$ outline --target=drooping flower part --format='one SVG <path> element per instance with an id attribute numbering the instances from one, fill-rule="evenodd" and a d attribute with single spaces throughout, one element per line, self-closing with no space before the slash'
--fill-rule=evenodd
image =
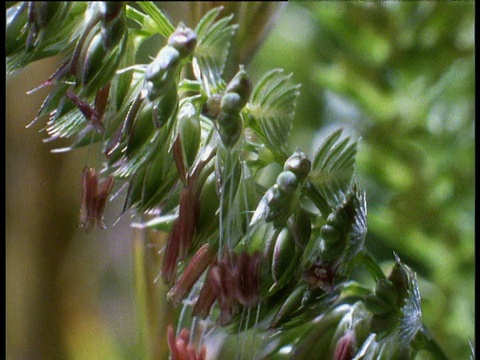
<path id="1" fill-rule="evenodd" d="M 205 281 L 193 310 L 193 316 L 206 317 L 210 311 L 210 309 L 216 300 L 220 309 L 220 316 L 218 321 L 221 326 L 229 325 L 241 305 L 249 309 L 254 306 L 260 301 L 260 274 L 259 270 L 260 266 L 261 256 L 258 252 L 251 254 L 244 252 L 238 255 L 234 253 L 225 252 L 223 256 L 213 264 L 210 268 Z"/>
<path id="2" fill-rule="evenodd" d="M 211 251 L 208 243 L 205 243 L 193 256 L 184 270 L 181 276 L 177 280 L 175 284 L 168 293 L 168 297 L 176 304 L 183 300 L 196 282 L 211 263 L 213 261 L 215 254 Z"/>
<path id="3" fill-rule="evenodd" d="M 258 303 L 260 299 L 259 291 L 260 287 L 260 281 L 259 270 L 261 259 L 261 255 L 257 252 L 250 255 L 249 253 L 243 252 L 236 258 L 235 271 L 235 283 L 236 297 L 240 304 L 248 308 L 252 307 Z"/>
<path id="4" fill-rule="evenodd" d="M 164 254 L 162 269 L 162 277 L 165 284 L 171 283 L 175 277 L 175 269 L 178 261 L 183 260 L 190 249 L 197 225 L 200 212 L 199 203 L 199 197 L 201 190 L 198 183 L 198 179 L 201 172 L 214 156 L 215 152 L 211 152 L 205 159 L 198 161 L 191 173 L 186 174 L 183 159 L 181 144 L 178 137 L 174 144 L 174 157 L 178 172 L 181 174 L 183 182 L 185 185 L 180 194 L 179 215 L 173 226 L 168 239 Z"/>
<path id="5" fill-rule="evenodd" d="M 197 300 L 194 306 L 192 313 L 193 316 L 198 316 L 204 319 L 209 315 L 211 307 L 213 306 L 217 297 L 216 293 L 214 291 L 212 276 L 212 272 L 213 266 L 209 268 L 209 269 Z"/>
<path id="6" fill-rule="evenodd" d="M 181 229 L 179 225 L 180 223 L 180 216 L 175 222 L 167 240 L 167 243 L 164 252 L 161 274 L 162 274 L 163 281 L 166 285 L 172 282 L 174 278 L 176 265 L 177 265 L 179 249 L 180 235 Z"/>
<path id="7" fill-rule="evenodd" d="M 169 325 L 167 329 L 167 338 L 170 351 L 171 355 L 171 360 L 206 360 L 206 350 L 205 346 L 201 346 L 198 352 L 195 348 L 195 346 L 189 343 L 190 332 L 186 329 L 184 327 L 176 337 L 175 332 L 172 325 Z"/>
<path id="8" fill-rule="evenodd" d="M 179 209 L 179 215 L 173 226 L 173 228 L 169 235 L 164 255 L 162 270 L 162 276 L 165 283 L 170 283 L 174 280 L 176 264 L 179 260 L 183 259 L 190 248 L 196 227 L 199 214 L 198 195 L 194 191 L 193 187 L 186 187 L 181 191 Z"/>
<path id="9" fill-rule="evenodd" d="M 212 266 L 209 279 L 211 282 L 213 291 L 216 295 L 218 305 L 220 310 L 219 325 L 224 326 L 231 322 L 234 315 L 238 310 L 238 303 L 235 297 L 235 284 L 234 269 L 223 261 L 216 266 Z"/>
<path id="10" fill-rule="evenodd" d="M 82 195 L 81 206 L 80 223 L 81 227 L 89 231 L 95 226 L 104 229 L 105 225 L 103 219 L 104 212 L 107 199 L 114 185 L 114 180 L 113 176 L 109 176 L 99 184 L 99 181 L 95 169 L 86 166 L 83 171 L 82 182 Z"/>

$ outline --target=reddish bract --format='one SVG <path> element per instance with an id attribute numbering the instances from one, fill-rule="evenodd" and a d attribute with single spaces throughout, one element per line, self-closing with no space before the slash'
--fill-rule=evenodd
<path id="1" fill-rule="evenodd" d="M 105 225 L 103 219 L 104 212 L 107 199 L 114 185 L 114 180 L 113 176 L 109 176 L 99 184 L 99 182 L 95 169 L 86 166 L 83 171 L 82 182 L 82 195 L 81 204 L 80 225 L 88 231 L 90 231 L 94 226 L 104 229 Z"/>
<path id="2" fill-rule="evenodd" d="M 186 328 L 182 329 L 177 337 L 175 337 L 175 333 L 172 325 L 169 325 L 167 329 L 167 338 L 172 360 L 206 360 L 206 350 L 205 346 L 201 346 L 198 352 L 193 345 L 189 343 L 190 332 Z"/>
<path id="3" fill-rule="evenodd" d="M 205 281 L 193 310 L 193 316 L 207 317 L 216 299 L 220 310 L 219 325 L 224 326 L 230 323 L 233 317 L 237 312 L 240 306 L 250 308 L 256 305 L 260 299 L 260 272 L 259 274 L 261 256 L 260 253 L 249 254 L 244 252 L 239 255 L 226 252 L 222 258 L 213 263 L 210 268 Z"/>

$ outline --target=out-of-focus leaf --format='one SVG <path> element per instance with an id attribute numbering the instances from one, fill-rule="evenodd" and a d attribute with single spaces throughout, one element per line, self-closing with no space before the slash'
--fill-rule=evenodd
<path id="1" fill-rule="evenodd" d="M 138 6 L 148 15 L 142 18 L 133 8 L 127 8 L 127 15 L 129 15 L 142 25 L 143 30 L 150 31 L 152 35 L 159 32 L 162 36 L 167 37 L 171 35 L 175 29 L 175 28 L 168 20 L 165 16 L 155 4 L 151 2 L 146 2 L 141 1 L 137 2 Z M 152 23 L 152 19 L 156 26 L 154 27 Z"/>
<path id="2" fill-rule="evenodd" d="M 309 176 L 310 181 L 329 204 L 335 206 L 342 200 L 342 194 L 347 192 L 351 183 L 354 170 L 355 160 L 357 142 L 349 136 L 342 137 L 343 129 L 340 128 L 327 136 L 315 155 L 312 165 L 312 170 Z"/>
<path id="3" fill-rule="evenodd" d="M 198 36 L 198 40 L 193 59 L 193 66 L 195 75 L 197 79 L 203 81 L 204 85 L 210 92 L 214 92 L 226 85 L 222 77 L 225 66 L 231 41 L 237 27 L 237 25 L 228 25 L 233 16 L 233 14 L 218 21 L 214 22 L 216 18 L 222 9 L 221 7 L 217 7 L 207 13 L 198 24 L 195 30 Z"/>
<path id="4" fill-rule="evenodd" d="M 281 159 L 286 157 L 287 149 L 287 142 L 292 126 L 296 102 L 299 92 L 300 85 L 292 83 L 292 74 L 286 75 L 282 69 L 274 69 L 261 78 L 253 90 L 251 97 L 251 101 L 247 106 L 246 113 L 249 120 L 248 126 L 264 141 L 268 148 Z"/>

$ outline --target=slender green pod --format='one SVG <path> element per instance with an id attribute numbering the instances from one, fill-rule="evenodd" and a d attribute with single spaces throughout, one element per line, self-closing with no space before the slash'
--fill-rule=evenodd
<path id="1" fill-rule="evenodd" d="M 240 114 L 236 113 L 228 113 L 222 111 L 217 119 L 218 129 L 219 134 L 223 144 L 228 148 L 232 148 L 236 144 L 240 138 L 243 132 L 243 123 Z"/>
<path id="2" fill-rule="evenodd" d="M 296 311 L 300 308 L 302 304 L 302 300 L 304 293 L 307 289 L 307 284 L 301 284 L 293 290 L 289 296 L 285 300 L 282 306 L 278 310 L 274 316 L 270 323 L 270 328 L 278 328 L 291 318 Z"/>
<path id="3" fill-rule="evenodd" d="M 27 24 L 28 19 L 27 2 L 20 2 L 15 5 L 11 7 L 7 10 L 7 18 L 5 31 L 6 41 L 5 45 L 6 57 L 8 57 L 21 50 L 24 49 L 28 33 L 24 29 L 26 22 Z"/>
<path id="4" fill-rule="evenodd" d="M 174 85 L 169 89 L 164 97 L 158 99 L 154 107 L 152 115 L 152 119 L 154 126 L 158 129 L 162 128 L 169 120 L 176 116 L 178 110 L 179 102 L 177 87 Z"/>
<path id="5" fill-rule="evenodd" d="M 99 3 L 100 12 L 102 16 L 101 21 L 101 34 L 103 45 L 106 51 L 113 49 L 118 44 L 119 44 L 126 31 L 125 2 L 104 1 Z"/>
<path id="6" fill-rule="evenodd" d="M 278 235 L 276 239 L 274 248 L 273 253 L 271 269 L 272 274 L 274 282 L 278 282 L 282 275 L 296 262 L 294 261 L 295 255 L 295 244 L 292 238 L 290 233 L 287 228 L 283 228 Z"/>
<path id="7" fill-rule="evenodd" d="M 196 158 L 200 144 L 201 136 L 201 130 L 199 116 L 194 106 L 187 101 L 179 110 L 177 121 L 177 131 L 181 141 L 182 151 L 182 155 L 184 158 L 184 163 L 187 168 L 186 170 L 190 169 L 193 165 Z"/>

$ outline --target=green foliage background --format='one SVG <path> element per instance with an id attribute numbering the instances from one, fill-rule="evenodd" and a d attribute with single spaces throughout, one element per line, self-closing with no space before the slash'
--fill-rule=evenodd
<path id="1" fill-rule="evenodd" d="M 297 146 L 311 154 L 323 136 L 335 127 L 344 126 L 362 138 L 357 156 L 357 178 L 367 194 L 368 216 L 367 248 L 387 266 L 393 261 L 393 251 L 418 274 L 423 301 L 424 322 L 451 359 L 467 359 L 469 354 L 468 341 L 474 337 L 474 74 L 474 2 L 427 2 L 288 2 L 253 61 L 247 68 L 254 82 L 269 70 L 277 67 L 293 73 L 294 81 L 302 85 L 290 142 L 292 150 Z M 7 349 L 9 359 L 31 358 L 58 359 L 127 359 L 144 356 L 145 343 L 156 341 L 139 335 L 138 322 L 144 314 L 135 309 L 131 231 L 127 217 L 106 232 L 81 234 L 77 228 L 79 201 L 80 174 L 87 154 L 86 148 L 66 155 L 51 155 L 49 150 L 62 144 L 43 144 L 37 130 L 24 128 L 33 118 L 46 92 L 26 96 L 25 92 L 42 83 L 56 68 L 43 61 L 28 68 L 26 74 L 7 81 Z M 175 24 L 187 15 L 176 5 L 160 4 Z M 106 215 L 109 226 L 115 221 L 118 211 Z M 111 207 L 121 209 L 121 201 L 117 199 Z M 153 319 L 150 326 L 159 326 Z"/>
<path id="2" fill-rule="evenodd" d="M 448 355 L 455 359 L 468 358 L 468 340 L 474 338 L 474 109 L 474 2 L 292 2 L 287 8 L 251 66 L 252 71 L 263 73 L 266 68 L 280 67 L 293 72 L 296 81 L 302 84 L 291 143 L 314 148 L 319 138 L 334 126 L 346 126 L 362 137 L 357 157 L 357 174 L 360 184 L 366 187 L 368 210 L 368 230 L 366 246 L 380 260 L 391 261 L 394 251 L 419 274 L 425 323 Z"/>

